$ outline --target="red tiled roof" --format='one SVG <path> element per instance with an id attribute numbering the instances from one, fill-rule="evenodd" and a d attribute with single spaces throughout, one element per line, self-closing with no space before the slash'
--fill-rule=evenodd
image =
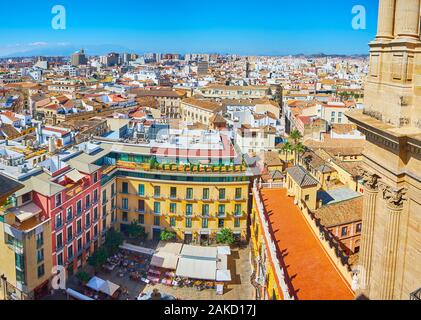
<path id="1" fill-rule="evenodd" d="M 354 299 L 354 293 L 328 256 L 319 241 L 313 233 L 299 209 L 287 195 L 286 189 L 263 189 L 261 192 L 264 205 L 268 214 L 269 225 L 276 244 L 278 254 L 283 256 L 290 284 L 294 291 L 297 299 L 304 300 L 349 300 Z"/>

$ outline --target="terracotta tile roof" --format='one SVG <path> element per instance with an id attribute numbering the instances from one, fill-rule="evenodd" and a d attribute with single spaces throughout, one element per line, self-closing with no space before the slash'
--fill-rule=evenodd
<path id="1" fill-rule="evenodd" d="M 354 299 L 354 293 L 339 272 L 324 250 L 315 234 L 311 230 L 302 214 L 294 204 L 292 198 L 288 197 L 286 189 L 262 189 L 262 195 L 263 201 L 267 214 L 271 230 L 279 256 L 282 256 L 285 264 L 290 286 L 295 293 L 296 298 L 300 300 L 350 300 Z"/>
<path id="2" fill-rule="evenodd" d="M 208 110 L 214 112 L 219 111 L 222 109 L 222 105 L 216 102 L 208 100 L 203 100 L 192 98 L 187 98 L 182 100 L 183 103 L 191 105 L 199 108 Z"/>
<path id="3" fill-rule="evenodd" d="M 357 198 L 329 205 L 324 206 L 318 209 L 314 213 L 316 218 L 320 219 L 321 224 L 326 227 L 331 227 L 350 223 L 363 220 L 362 219 L 363 201 L 363 197 L 359 197 Z"/>

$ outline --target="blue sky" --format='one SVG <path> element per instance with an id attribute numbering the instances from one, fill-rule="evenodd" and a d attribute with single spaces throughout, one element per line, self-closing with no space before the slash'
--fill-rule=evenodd
<path id="1" fill-rule="evenodd" d="M 209 52 L 251 54 L 338 53 L 343 54 L 368 53 L 368 43 L 375 36 L 378 0 L 241 0 L 223 0 L 201 1 L 190 0 L 176 1 L 161 0 L 155 1 L 129 0 L 20 0 L 3 2 L 0 14 L 0 56 L 20 52 L 50 50 L 54 51 L 63 48 L 77 48 L 83 46 L 92 51 L 108 48 L 144 52 Z M 52 6 L 62 4 L 67 10 L 67 30 L 54 30 L 51 26 Z M 351 11 L 354 5 L 362 5 L 366 8 L 367 18 L 367 30 L 354 30 L 351 23 L 353 18 Z"/>

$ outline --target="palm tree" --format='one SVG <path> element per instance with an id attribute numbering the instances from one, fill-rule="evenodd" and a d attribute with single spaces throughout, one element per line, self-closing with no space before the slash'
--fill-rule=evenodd
<path id="1" fill-rule="evenodd" d="M 286 141 L 282 147 L 281 149 L 284 153 L 285 151 L 285 164 L 287 164 L 288 160 L 288 156 L 289 152 L 292 152 L 293 150 L 293 146 L 290 142 Z"/>
<path id="2" fill-rule="evenodd" d="M 302 136 L 300 132 L 301 131 L 299 131 L 295 129 L 296 130 L 294 130 L 290 133 L 290 137 L 294 142 L 295 146 L 302 138 Z"/>
<path id="3" fill-rule="evenodd" d="M 293 148 L 295 153 L 295 165 L 297 165 L 298 161 L 298 155 L 304 152 L 305 150 L 305 149 L 304 145 L 300 142 L 296 143 L 298 144 L 295 144 Z"/>

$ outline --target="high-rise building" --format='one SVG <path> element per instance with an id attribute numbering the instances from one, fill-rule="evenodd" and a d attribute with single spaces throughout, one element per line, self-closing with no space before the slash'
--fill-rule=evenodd
<path id="1" fill-rule="evenodd" d="M 348 114 L 349 120 L 357 125 L 359 130 L 365 134 L 367 141 L 363 156 L 364 164 L 362 175 L 365 181 L 362 240 L 359 275 L 361 293 L 371 299 L 416 299 L 418 290 L 421 286 L 421 201 L 421 178 L 420 174 L 421 162 L 421 52 L 420 29 L 420 0 L 380 0 L 378 28 L 377 37 L 370 44 L 370 68 L 365 87 L 365 111 L 353 111 Z"/>
<path id="2" fill-rule="evenodd" d="M 197 74 L 200 76 L 204 76 L 208 74 L 209 66 L 209 62 L 207 61 L 199 61 L 197 65 Z"/>
<path id="3" fill-rule="evenodd" d="M 84 49 L 82 49 L 78 52 L 74 53 L 71 57 L 71 63 L 73 66 L 86 65 L 88 64 L 88 60 L 85 54 Z"/>
<path id="4" fill-rule="evenodd" d="M 109 67 L 115 66 L 119 64 L 119 54 L 117 53 L 110 53 L 108 54 L 100 57 L 100 63 L 101 63 L 106 66 Z"/>

